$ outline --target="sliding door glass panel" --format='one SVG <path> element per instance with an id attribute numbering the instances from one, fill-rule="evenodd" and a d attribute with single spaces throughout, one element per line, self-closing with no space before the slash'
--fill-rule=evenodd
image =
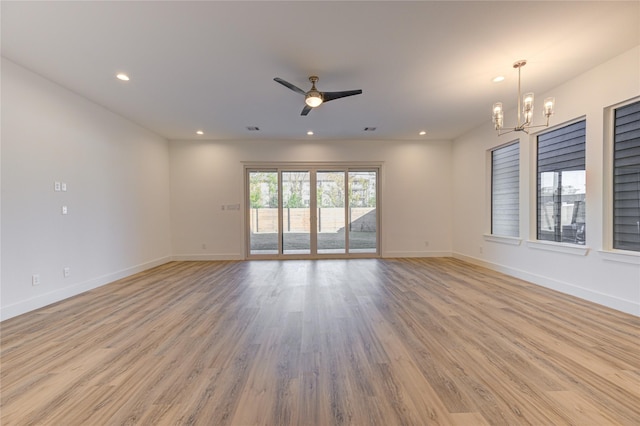
<path id="1" fill-rule="evenodd" d="M 281 171 L 282 191 L 282 254 L 310 254 L 311 243 L 310 234 L 311 228 L 310 189 L 310 172 L 306 171 Z"/>
<path id="2" fill-rule="evenodd" d="M 278 224 L 278 173 L 275 171 L 249 171 L 250 224 L 250 254 L 279 254 L 278 237 L 279 233 Z"/>
<path id="3" fill-rule="evenodd" d="M 316 176 L 317 222 L 317 254 L 342 254 L 346 253 L 345 232 L 346 225 L 345 210 L 345 171 L 317 171 Z"/>
<path id="4" fill-rule="evenodd" d="M 350 171 L 348 174 L 349 224 L 348 222 L 349 236 L 349 253 L 377 253 L 377 222 L 376 218 L 377 212 L 377 171 Z"/>

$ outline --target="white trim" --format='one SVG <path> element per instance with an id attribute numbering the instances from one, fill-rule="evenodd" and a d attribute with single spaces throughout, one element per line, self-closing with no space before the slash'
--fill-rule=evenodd
<path id="1" fill-rule="evenodd" d="M 171 256 L 167 256 L 98 277 L 60 289 L 58 289 L 0 308 L 0 321 L 8 319 L 49 305 L 99 287 L 166 263 L 173 260 Z"/>
<path id="2" fill-rule="evenodd" d="M 631 264 L 640 265 L 640 252 L 617 251 L 607 250 L 597 250 L 605 261 L 625 263 Z"/>
<path id="3" fill-rule="evenodd" d="M 241 253 L 229 253 L 225 254 L 184 254 L 171 256 L 173 261 L 230 261 L 243 260 L 243 257 Z"/>
<path id="4" fill-rule="evenodd" d="M 603 248 L 610 251 L 613 247 L 613 203 L 614 179 L 613 175 L 614 171 L 613 163 L 614 153 L 614 116 L 615 106 L 608 106 L 603 109 L 603 120 L 602 173 L 603 186 L 602 187 L 602 204 L 601 202 L 603 224 L 602 233 Z"/>
<path id="5" fill-rule="evenodd" d="M 513 237 L 503 236 L 491 234 L 484 234 L 483 237 L 485 241 L 490 242 L 503 244 L 519 246 L 523 240 L 518 237 Z"/>
<path id="6" fill-rule="evenodd" d="M 557 252 L 567 254 L 582 256 L 586 256 L 590 249 L 589 247 L 563 243 L 551 242 L 536 240 L 538 241 L 527 241 L 527 246 L 531 248 L 540 250 Z"/>
<path id="7" fill-rule="evenodd" d="M 323 168 L 340 167 L 354 169 L 376 167 L 382 167 L 385 161 L 321 161 L 317 162 L 301 161 L 248 161 L 240 161 L 244 169 L 259 169 L 263 168 L 276 170 L 275 169 L 297 168 L 301 167 L 306 168 Z"/>
<path id="8" fill-rule="evenodd" d="M 603 247 L 606 252 L 614 253 L 619 253 L 613 248 L 614 232 L 614 170 L 615 142 L 615 111 L 620 108 L 627 106 L 640 101 L 640 97 L 637 96 L 603 108 L 603 154 L 602 158 L 603 162 L 603 198 L 602 202 L 603 216 Z M 616 261 L 613 257 L 605 260 Z M 625 262 L 618 259 L 617 261 Z"/>
<path id="9" fill-rule="evenodd" d="M 640 317 L 640 303 L 629 300 L 622 299 L 606 294 L 582 287 L 569 283 L 507 266 L 486 261 L 458 253 L 453 253 L 453 257 L 464 261 L 509 275 L 543 287 L 547 288 L 601 305 L 613 309 Z"/>
<path id="10" fill-rule="evenodd" d="M 529 188 L 529 200 L 528 204 L 529 212 L 529 238 L 534 239 L 537 237 L 538 227 L 538 150 L 538 136 L 575 124 L 585 120 L 585 174 L 586 172 L 586 164 L 587 146 L 586 141 L 588 133 L 587 124 L 587 114 L 544 128 L 538 130 L 529 134 L 530 147 L 529 170 L 529 179 L 527 183 Z M 589 190 L 587 187 L 585 197 L 589 202 Z M 556 250 L 549 249 L 553 251 L 560 251 Z"/>
<path id="11" fill-rule="evenodd" d="M 325 254 L 317 253 L 317 237 L 315 230 L 317 226 L 316 201 L 315 194 L 317 190 L 316 179 L 318 171 L 330 170 L 344 172 L 345 184 L 345 203 L 347 203 L 349 187 L 348 182 L 349 172 L 366 171 L 376 171 L 376 252 L 364 254 L 356 252 L 349 252 L 336 258 L 358 258 L 369 257 L 376 258 L 381 257 L 382 245 L 381 227 L 382 223 L 383 161 L 363 162 L 290 162 L 256 162 L 242 161 L 243 166 L 244 198 L 243 202 L 245 215 L 243 229 L 243 260 L 274 259 L 285 259 L 298 258 L 303 259 L 330 258 Z M 250 219 L 251 212 L 250 203 L 250 186 L 249 173 L 253 171 L 269 171 L 278 173 L 278 253 L 267 256 L 252 254 L 250 248 L 250 230 L 251 226 Z M 311 233 L 310 250 L 308 254 L 296 256 L 282 253 L 283 217 L 283 207 L 282 172 L 303 170 L 309 173 L 310 181 L 310 225 Z M 345 243 L 347 248 L 349 245 L 349 235 L 347 232 Z M 349 209 L 345 209 L 345 220 L 346 222 Z"/>
<path id="12" fill-rule="evenodd" d="M 485 150 L 485 228 L 490 232 L 493 228 L 493 152 L 512 145 L 518 145 L 518 210 L 517 214 L 518 222 L 518 230 L 520 230 L 522 223 L 521 217 L 522 195 L 522 181 L 521 174 L 523 169 L 522 164 L 522 145 L 520 135 L 516 138 Z M 493 235 L 488 233 L 487 235 Z"/>
<path id="13" fill-rule="evenodd" d="M 381 258 L 409 258 L 432 257 L 451 257 L 453 253 L 445 251 L 387 251 L 382 254 Z"/>

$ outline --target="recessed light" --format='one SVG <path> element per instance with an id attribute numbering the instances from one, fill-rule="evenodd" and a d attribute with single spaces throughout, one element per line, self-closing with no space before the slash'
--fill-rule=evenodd
<path id="1" fill-rule="evenodd" d="M 307 135 L 311 136 L 314 135 L 314 132 L 310 130 L 311 131 L 307 131 Z"/>
<path id="2" fill-rule="evenodd" d="M 117 78 L 122 81 L 129 81 L 130 79 L 128 75 L 124 73 L 120 73 L 116 75 Z"/>
<path id="3" fill-rule="evenodd" d="M 504 81 L 505 77 L 503 76 L 497 76 L 491 80 L 493 81 L 491 82 L 498 83 Z"/>
<path id="4" fill-rule="evenodd" d="M 426 131 L 422 130 L 424 131 L 420 131 L 419 134 L 421 136 L 422 136 L 426 135 Z"/>
<path id="5" fill-rule="evenodd" d="M 198 130 L 197 132 L 196 130 L 196 134 L 201 135 L 205 134 L 204 133 L 202 130 Z"/>

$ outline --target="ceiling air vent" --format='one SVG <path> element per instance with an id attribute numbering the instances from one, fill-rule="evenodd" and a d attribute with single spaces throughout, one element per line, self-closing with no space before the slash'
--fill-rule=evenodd
<path id="1" fill-rule="evenodd" d="M 258 131 L 260 130 L 259 127 L 255 126 L 246 126 L 247 130 L 252 131 Z"/>
<path id="2" fill-rule="evenodd" d="M 375 127 L 365 127 L 364 130 L 366 132 L 372 132 L 376 131 L 377 128 Z"/>

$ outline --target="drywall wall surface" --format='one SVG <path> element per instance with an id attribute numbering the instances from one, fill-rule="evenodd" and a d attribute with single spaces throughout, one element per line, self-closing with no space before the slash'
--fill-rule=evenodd
<path id="1" fill-rule="evenodd" d="M 334 162 L 355 164 L 368 163 L 381 165 L 379 210 L 381 217 L 381 254 L 386 257 L 448 255 L 451 251 L 451 143 L 446 141 L 315 141 L 310 139 L 297 141 L 248 140 L 242 141 L 170 141 L 172 240 L 174 255 L 178 259 L 242 259 L 245 255 L 244 238 L 245 216 L 244 168 L 245 164 L 320 163 Z M 240 210 L 222 209 L 228 205 L 240 205 Z"/>
<path id="2" fill-rule="evenodd" d="M 2 63 L 2 156 L 1 160 L 2 222 L 2 256 L 0 318 L 6 318 L 41 307 L 133 273 L 170 260 L 169 181 L 168 141 L 107 110 L 3 58 Z"/>
<path id="3" fill-rule="evenodd" d="M 552 118 L 552 126 L 560 126 L 579 119 L 586 119 L 586 214 L 587 240 L 584 246 L 567 247 L 560 244 L 540 244 L 536 238 L 536 134 L 529 135 L 519 132 L 497 137 L 489 118 L 485 125 L 454 141 L 453 146 L 453 251 L 456 256 L 503 271 L 521 278 L 623 311 L 640 315 L 640 253 L 617 253 L 611 250 L 611 242 L 607 232 L 607 210 L 610 205 L 608 195 L 611 179 L 607 170 L 607 148 L 612 143 L 606 129 L 607 111 L 612 106 L 640 96 L 640 46 L 629 51 L 545 93 L 536 93 L 537 100 L 554 95 L 557 104 L 556 113 Z M 490 237 L 490 150 L 515 139 L 520 141 L 520 238 L 516 240 L 495 240 Z M 516 110 L 505 112 L 505 123 L 515 122 Z"/>

